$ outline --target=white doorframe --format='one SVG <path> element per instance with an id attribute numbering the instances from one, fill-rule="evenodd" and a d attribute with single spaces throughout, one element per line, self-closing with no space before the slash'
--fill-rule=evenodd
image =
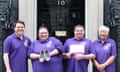
<path id="1" fill-rule="evenodd" d="M 86 12 L 85 15 L 86 16 L 85 19 L 86 17 L 85 21 L 86 33 L 86 37 L 91 39 L 93 42 L 96 38 L 97 40 L 97 31 L 100 25 L 103 25 L 103 3 L 104 5 L 103 0 L 86 0 L 85 4 L 86 6 L 85 5 L 86 9 L 85 7 Z M 92 64 L 91 60 L 88 68 L 88 71 L 91 72 L 92 72 Z"/>
<path id="2" fill-rule="evenodd" d="M 86 37 L 92 39 L 90 40 L 95 40 L 97 37 L 97 30 L 99 26 L 103 24 L 103 0 L 85 0 L 85 17 L 86 15 L 85 19 L 86 35 Z M 37 32 L 36 34 L 37 26 L 37 0 L 19 0 L 19 19 L 25 21 L 26 25 L 25 32 L 25 34 L 31 38 L 33 40 L 37 39 L 36 38 Z M 89 72 L 92 72 L 92 68 L 91 63 L 89 67 Z M 29 72 L 33 72 L 31 70 L 31 65 L 29 61 L 29 70 L 30 68 Z"/>

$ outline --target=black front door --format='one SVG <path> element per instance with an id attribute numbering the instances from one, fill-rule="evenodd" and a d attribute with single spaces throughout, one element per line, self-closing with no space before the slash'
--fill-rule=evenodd
<path id="1" fill-rule="evenodd" d="M 66 38 L 74 36 L 73 35 L 73 31 L 74 25 L 79 24 L 80 24 L 84 25 L 85 23 L 85 0 L 37 0 L 37 4 L 38 2 L 37 7 L 38 8 L 37 11 L 38 9 L 37 13 L 38 17 L 36 18 L 38 19 L 37 22 L 38 23 L 37 28 L 38 26 L 37 31 L 40 25 L 41 26 L 43 24 L 48 27 L 49 30 L 51 35 L 60 38 L 61 41 L 64 42 Z"/>

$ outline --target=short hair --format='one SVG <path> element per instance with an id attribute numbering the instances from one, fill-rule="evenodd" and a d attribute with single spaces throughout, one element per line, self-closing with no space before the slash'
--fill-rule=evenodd
<path id="1" fill-rule="evenodd" d="M 108 32 L 108 34 L 110 30 L 109 27 L 108 27 L 104 25 L 103 25 L 99 27 L 99 32 L 102 30 L 104 30 Z"/>
<path id="2" fill-rule="evenodd" d="M 16 27 L 17 23 L 23 24 L 25 28 L 25 24 L 24 21 L 18 20 L 14 23 L 14 27 Z"/>
<path id="3" fill-rule="evenodd" d="M 38 31 L 39 33 L 39 30 L 43 28 L 47 30 L 48 32 L 48 28 L 45 26 L 40 26 Z"/>
<path id="4" fill-rule="evenodd" d="M 80 24 L 74 26 L 74 30 L 78 27 L 82 27 L 84 30 L 84 26 Z"/>

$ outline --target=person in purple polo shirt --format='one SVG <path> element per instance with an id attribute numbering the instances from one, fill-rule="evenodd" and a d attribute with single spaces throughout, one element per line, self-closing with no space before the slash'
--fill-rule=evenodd
<path id="1" fill-rule="evenodd" d="M 42 25 L 39 29 L 39 34 L 38 32 L 39 39 L 34 41 L 31 45 L 28 51 L 28 54 L 32 62 L 32 64 L 33 72 L 63 72 L 62 61 L 62 55 L 63 49 L 62 51 L 63 46 L 61 42 L 57 38 L 53 37 L 49 37 L 49 33 L 47 27 L 43 26 Z"/>
<path id="2" fill-rule="evenodd" d="M 66 41 L 64 44 L 64 47 L 65 53 L 63 53 L 63 57 L 68 61 L 66 61 L 67 63 L 66 72 L 88 72 L 88 67 L 89 59 L 91 59 L 95 58 L 95 56 L 92 52 L 92 50 L 91 46 L 92 42 L 88 39 L 84 37 L 84 32 L 85 34 L 84 27 L 81 25 L 76 25 L 74 29 L 74 37 L 67 40 Z"/>
<path id="3" fill-rule="evenodd" d="M 29 38 L 24 35 L 23 36 L 25 25 L 23 21 L 17 21 L 14 25 L 14 30 L 15 32 L 6 38 L 4 42 L 3 49 L 3 55 L 4 63 L 6 68 L 6 72 L 28 72 L 27 69 L 27 54 L 28 46 L 29 46 L 31 42 Z"/>
<path id="4" fill-rule="evenodd" d="M 93 68 L 93 72 L 116 72 L 115 69 L 115 59 L 117 54 L 116 53 L 116 44 L 114 40 L 108 37 L 109 33 L 109 28 L 106 26 L 101 26 L 99 29 L 99 39 L 95 40 L 93 44 L 93 48 L 95 49 L 95 53 L 96 57 L 93 61 L 94 67 Z"/>

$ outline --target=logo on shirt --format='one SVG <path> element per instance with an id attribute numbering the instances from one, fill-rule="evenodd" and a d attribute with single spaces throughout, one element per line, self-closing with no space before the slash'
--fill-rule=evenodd
<path id="1" fill-rule="evenodd" d="M 46 46 L 48 48 L 50 48 L 52 44 L 52 41 L 49 41 Z"/>
<path id="2" fill-rule="evenodd" d="M 104 45 L 104 49 L 106 50 L 110 50 L 109 49 L 111 45 L 109 42 L 108 44 Z"/>
<path id="3" fill-rule="evenodd" d="M 27 47 L 28 47 L 28 40 L 25 40 L 24 42 L 24 46 Z"/>

